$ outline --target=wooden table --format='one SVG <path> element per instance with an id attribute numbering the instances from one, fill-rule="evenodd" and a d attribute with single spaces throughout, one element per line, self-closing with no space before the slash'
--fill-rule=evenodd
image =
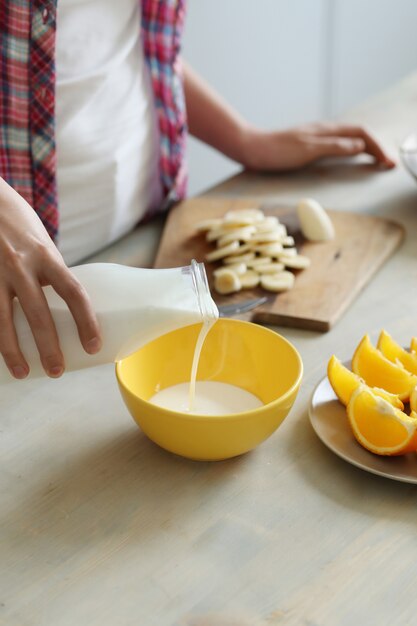
<path id="1" fill-rule="evenodd" d="M 133 423 L 118 394 L 112 365 L 63 376 L 62 380 L 10 384 L 0 390 L 1 442 L 0 624 L 7 626 L 198 626 L 250 625 L 369 626 L 406 626 L 416 623 L 417 524 L 416 487 L 370 475 L 340 460 L 323 446 L 311 429 L 306 412 L 313 387 L 325 373 L 326 360 L 333 352 L 346 359 L 366 330 L 375 336 L 383 326 L 405 345 L 417 330 L 417 185 L 401 166 L 391 172 L 381 172 L 368 165 L 324 165 L 290 176 L 239 175 L 208 192 L 213 195 L 252 195 L 292 202 L 311 194 L 329 207 L 370 212 L 392 217 L 406 226 L 408 235 L 402 248 L 379 273 L 335 328 L 327 334 L 284 329 L 282 333 L 297 345 L 305 363 L 305 377 L 296 405 L 279 431 L 253 453 L 224 463 L 195 463 L 172 456 L 149 442 Z M 352 113 L 351 119 L 368 125 L 395 151 L 403 136 L 417 125 L 417 79 L 416 75 Z M 163 222 L 143 228 L 95 258 L 150 266 Z"/>

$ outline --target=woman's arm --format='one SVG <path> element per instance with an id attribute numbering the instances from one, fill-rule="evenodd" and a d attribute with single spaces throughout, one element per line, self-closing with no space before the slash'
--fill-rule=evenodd
<path id="1" fill-rule="evenodd" d="M 283 131 L 263 131 L 249 124 L 206 83 L 188 64 L 184 63 L 184 75 L 185 95 L 189 127 L 192 135 L 248 168 L 259 170 L 289 170 L 302 167 L 320 158 L 333 156 L 344 157 L 366 153 L 372 156 L 378 163 L 387 168 L 393 168 L 395 164 L 371 135 L 361 127 L 334 123 L 309 125 Z"/>

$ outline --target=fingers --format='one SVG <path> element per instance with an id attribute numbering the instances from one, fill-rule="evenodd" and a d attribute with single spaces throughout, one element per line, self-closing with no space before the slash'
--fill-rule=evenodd
<path id="1" fill-rule="evenodd" d="M 355 137 L 363 139 L 365 143 L 365 149 L 364 151 L 372 156 L 379 162 L 390 168 L 395 167 L 395 163 L 382 148 L 379 144 L 368 131 L 361 127 L 351 126 L 340 126 L 340 135 L 346 137 Z"/>
<path id="2" fill-rule="evenodd" d="M 54 322 L 42 285 L 51 285 L 67 304 L 75 320 L 82 343 L 87 352 L 94 353 L 100 348 L 101 342 L 98 324 L 86 293 L 65 265 L 61 255 L 53 244 L 40 219 L 27 202 L 0 178 L 0 350 L 11 372 L 17 377 L 23 377 L 29 373 L 29 367 L 19 347 L 13 317 L 13 297 L 17 298 L 25 315 L 37 346 L 44 369 L 51 376 L 56 377 L 62 374 L 65 364 Z"/>
<path id="3" fill-rule="evenodd" d="M 336 138 L 334 137 L 316 137 L 313 142 L 313 149 L 315 154 L 315 158 L 330 157 L 343 157 L 354 156 L 362 153 L 365 149 L 365 143 L 363 139 Z"/>
<path id="4" fill-rule="evenodd" d="M 43 367 L 48 376 L 55 378 L 61 376 L 65 369 L 64 358 L 60 347 L 56 329 L 46 298 L 42 289 L 38 283 L 30 278 L 25 276 L 19 279 L 16 283 L 16 294 L 30 327 L 39 352 L 40 359 Z"/>
<path id="5" fill-rule="evenodd" d="M 76 323 L 81 343 L 85 351 L 90 354 L 95 354 L 100 350 L 102 342 L 98 321 L 89 298 L 84 288 L 65 265 L 54 265 L 48 269 L 47 276 L 51 285 L 58 294 L 66 303 Z"/>
<path id="6" fill-rule="evenodd" d="M 42 365 L 48 376 L 55 378 L 61 376 L 65 368 L 64 358 L 61 350 L 55 325 L 44 293 L 36 277 L 27 274 L 23 271 L 15 272 L 14 290 L 31 329 L 39 354 Z M 101 346 L 100 329 L 89 299 L 84 289 L 64 264 L 56 263 L 50 263 L 44 276 L 56 291 L 66 302 L 73 316 L 77 326 L 81 342 L 87 353 L 94 354 L 100 350 Z M 25 378 L 29 372 L 29 367 L 20 349 L 13 320 L 13 297 L 6 289 L 0 292 L 0 351 L 9 370 L 15 378 Z"/>
<path id="7" fill-rule="evenodd" d="M 11 294 L 6 291 L 0 293 L 0 351 L 6 364 L 12 376 L 18 379 L 23 379 L 29 374 L 29 367 L 19 347 L 16 333 L 13 321 L 13 306 Z"/>
<path id="8" fill-rule="evenodd" d="M 388 155 L 370 133 L 362 127 L 352 125 L 324 124 L 317 127 L 319 134 L 324 137 L 332 137 L 336 138 L 341 137 L 352 139 L 361 139 L 364 143 L 363 153 L 364 152 L 374 157 L 381 164 L 388 168 L 393 168 L 396 164 Z"/>

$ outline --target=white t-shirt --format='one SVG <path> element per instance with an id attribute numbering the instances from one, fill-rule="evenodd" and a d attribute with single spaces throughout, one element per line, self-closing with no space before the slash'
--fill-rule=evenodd
<path id="1" fill-rule="evenodd" d="M 140 35 L 140 12 L 138 0 L 58 0 L 56 59 L 56 128 L 58 201 L 60 216 L 60 232 L 58 246 L 68 264 L 74 264 L 130 231 L 151 207 L 157 206 L 163 200 L 158 170 L 159 142 L 154 103 L 149 73 L 145 62 Z"/>

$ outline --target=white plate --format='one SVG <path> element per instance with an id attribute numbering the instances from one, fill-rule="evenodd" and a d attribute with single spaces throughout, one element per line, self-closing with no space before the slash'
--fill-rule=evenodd
<path id="1" fill-rule="evenodd" d="M 386 457 L 375 455 L 363 448 L 354 438 L 349 425 L 345 407 L 338 400 L 326 376 L 318 385 L 312 395 L 309 410 L 310 421 L 314 430 L 323 443 L 334 453 L 349 463 L 366 471 L 395 480 L 417 484 L 417 453 L 411 453 L 396 457 Z"/>

